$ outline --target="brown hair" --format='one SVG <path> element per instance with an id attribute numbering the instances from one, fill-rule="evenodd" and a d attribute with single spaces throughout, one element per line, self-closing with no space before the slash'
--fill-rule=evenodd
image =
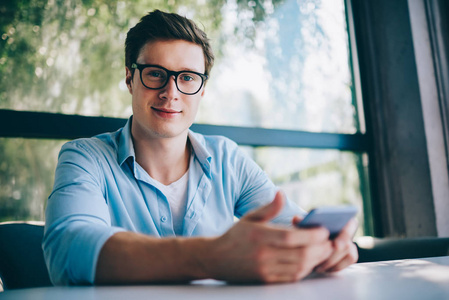
<path id="1" fill-rule="evenodd" d="M 157 40 L 167 40 L 176 39 L 183 40 L 194 43 L 202 47 L 205 59 L 205 74 L 209 75 L 214 62 L 214 55 L 208 39 L 206 33 L 197 27 L 193 21 L 174 13 L 166 13 L 159 10 L 155 10 L 142 17 L 138 24 L 128 31 L 125 43 L 125 64 L 132 73 L 131 65 L 136 62 L 138 56 L 143 46 L 152 41 Z"/>

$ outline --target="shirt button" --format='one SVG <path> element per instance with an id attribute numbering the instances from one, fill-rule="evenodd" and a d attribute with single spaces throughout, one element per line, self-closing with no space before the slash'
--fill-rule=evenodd
<path id="1" fill-rule="evenodd" d="M 161 221 L 164 222 L 168 221 L 167 220 L 167 217 L 163 216 L 162 218 L 161 216 Z"/>

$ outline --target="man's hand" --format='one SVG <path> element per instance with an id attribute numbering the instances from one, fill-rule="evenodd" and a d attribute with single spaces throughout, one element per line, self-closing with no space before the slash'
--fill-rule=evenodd
<path id="1" fill-rule="evenodd" d="M 292 282 L 303 278 L 313 271 L 326 272 L 338 271 L 357 261 L 357 251 L 351 240 L 356 226 L 350 222 L 334 241 L 329 240 L 329 232 L 324 228 L 300 229 L 296 227 L 288 228 L 269 224 L 268 221 L 278 215 L 284 204 L 284 197 L 279 191 L 271 203 L 245 216 L 222 236 L 214 238 L 158 238 L 131 232 L 118 232 L 107 240 L 99 254 L 95 279 L 96 284 L 166 282 L 182 282 L 198 279 L 211 278 L 233 282 Z M 293 218 L 293 224 L 299 222 L 300 218 Z"/>
<path id="2" fill-rule="evenodd" d="M 303 229 L 281 227 L 267 223 L 280 212 L 284 203 L 284 195 L 279 191 L 271 203 L 245 216 L 226 233 L 212 241 L 211 247 L 197 259 L 206 274 L 213 278 L 234 282 L 264 282 L 268 283 L 281 282 L 292 282 L 303 278 L 313 271 L 318 265 L 332 268 L 343 267 L 351 260 L 347 258 L 347 250 L 340 250 L 335 247 L 336 242 L 328 241 L 329 233 L 325 228 Z M 346 242 L 346 236 L 341 236 L 338 241 Z"/>
<path id="3" fill-rule="evenodd" d="M 358 226 L 356 219 L 352 219 L 344 228 L 340 233 L 333 241 L 333 246 L 334 250 L 331 256 L 323 263 L 314 270 L 319 273 L 328 272 L 334 272 L 339 271 L 354 263 L 358 261 L 358 253 L 357 248 L 352 241 L 355 232 Z"/>

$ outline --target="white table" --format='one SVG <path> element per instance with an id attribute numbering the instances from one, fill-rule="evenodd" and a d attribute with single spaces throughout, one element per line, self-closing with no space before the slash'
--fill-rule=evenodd
<path id="1" fill-rule="evenodd" d="M 440 299 L 449 299 L 449 256 L 431 258 L 402 260 L 356 264 L 336 274 L 323 276 L 311 276 L 297 283 L 269 285 L 228 285 L 222 282 L 210 280 L 197 281 L 189 285 L 155 285 L 133 286 L 87 287 L 58 287 L 38 288 L 6 291 L 0 294 L 0 299 L 14 299 L 29 300 L 49 299 L 66 300 L 123 299 L 128 300 L 141 299 L 182 300 L 193 299 L 197 300 L 206 299 L 218 300 L 223 299 L 254 299 L 258 300 L 271 299 L 305 299 L 309 300 L 320 299 L 421 299 L 427 300 Z"/>

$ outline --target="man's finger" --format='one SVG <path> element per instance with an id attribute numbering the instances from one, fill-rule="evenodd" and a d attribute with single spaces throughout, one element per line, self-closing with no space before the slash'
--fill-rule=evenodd
<path id="1" fill-rule="evenodd" d="M 303 219 L 303 217 L 295 216 L 294 216 L 292 220 L 292 225 L 296 227 Z"/>
<path id="2" fill-rule="evenodd" d="M 348 265 L 356 262 L 358 258 L 358 254 L 357 249 L 355 245 L 351 240 L 344 235 L 340 235 L 333 241 L 334 247 L 334 252 L 332 256 L 324 263 L 320 267 L 315 270 L 318 272 L 322 272 L 327 271 L 333 269 L 339 270 L 345 267 L 340 266 L 348 266 Z M 347 263 L 348 261 L 352 261 L 348 264 Z M 347 232 L 346 235 L 350 235 Z"/>
<path id="3" fill-rule="evenodd" d="M 347 239 L 352 240 L 356 232 L 358 227 L 358 223 L 357 219 L 353 218 L 345 225 L 345 226 L 339 234 L 336 239 Z"/>
<path id="4" fill-rule="evenodd" d="M 296 229 L 286 228 L 279 226 L 259 223 L 251 224 L 252 228 L 251 238 L 259 241 L 263 240 L 263 244 L 274 246 L 280 248 L 294 248 L 306 246 L 313 244 L 319 244 L 328 241 L 329 235 L 329 231 L 322 227 L 306 229 Z"/>
<path id="5" fill-rule="evenodd" d="M 346 256 L 343 258 L 336 264 L 330 267 L 320 270 L 321 272 L 325 271 L 326 272 L 336 272 L 341 270 L 357 262 L 358 257 L 358 253 L 356 248 L 354 244 L 350 249 Z"/>
<path id="6" fill-rule="evenodd" d="M 331 256 L 333 250 L 332 247 L 331 242 L 327 240 L 327 241 L 317 244 L 308 245 L 304 247 L 300 247 L 287 249 L 277 249 L 277 262 L 284 264 L 293 264 L 297 265 L 301 263 L 303 264 L 307 263 L 311 264 L 311 268 L 323 262 Z"/>

